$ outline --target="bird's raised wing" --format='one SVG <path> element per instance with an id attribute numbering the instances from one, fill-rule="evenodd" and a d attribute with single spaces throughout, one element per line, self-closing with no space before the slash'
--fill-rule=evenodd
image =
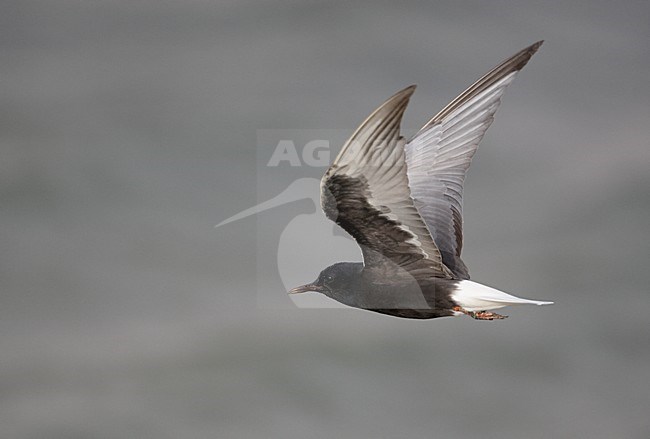
<path id="1" fill-rule="evenodd" d="M 413 278 L 436 277 L 450 278 L 454 275 L 442 263 L 442 258 L 410 196 L 404 154 L 405 140 L 399 135 L 401 119 L 415 86 L 410 86 L 391 97 L 368 117 L 345 144 L 334 162 L 324 175 L 321 182 L 321 205 L 328 218 L 334 221 L 354 237 L 362 249 L 365 268 L 394 272 L 395 267 L 406 270 Z"/>
<path id="2" fill-rule="evenodd" d="M 468 269 L 460 258 L 463 243 L 462 222 L 462 201 L 464 180 L 472 158 L 484 134 L 490 125 L 506 88 L 541 45 L 541 41 L 522 50 L 493 69 L 456 98 L 428 122 L 405 146 L 408 179 L 414 204 L 426 224 L 446 266 L 459 278 L 469 279 Z"/>

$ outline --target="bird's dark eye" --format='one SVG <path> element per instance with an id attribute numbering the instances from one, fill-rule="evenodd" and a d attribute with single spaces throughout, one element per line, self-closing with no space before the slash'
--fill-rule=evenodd
<path id="1" fill-rule="evenodd" d="M 325 278 L 325 282 L 329 282 L 333 280 L 333 277 L 331 275 L 327 275 Z"/>

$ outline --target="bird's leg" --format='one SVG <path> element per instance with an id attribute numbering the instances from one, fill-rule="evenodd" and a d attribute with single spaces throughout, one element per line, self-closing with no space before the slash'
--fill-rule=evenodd
<path id="1" fill-rule="evenodd" d="M 508 317 L 507 315 L 499 315 L 501 314 L 494 313 L 487 311 L 480 311 L 478 312 L 473 312 L 469 314 L 472 318 L 479 320 L 495 320 L 504 319 Z"/>
<path id="2" fill-rule="evenodd" d="M 466 310 L 458 306 L 453 308 L 454 311 L 457 311 L 467 315 L 477 320 L 495 320 L 504 319 L 508 317 L 507 315 L 502 315 L 494 313 L 487 311 L 479 311 L 475 312 Z"/>

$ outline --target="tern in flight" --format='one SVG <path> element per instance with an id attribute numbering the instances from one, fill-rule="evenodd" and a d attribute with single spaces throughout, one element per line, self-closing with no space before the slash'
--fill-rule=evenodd
<path id="1" fill-rule="evenodd" d="M 288 293 L 318 292 L 349 306 L 404 318 L 427 319 L 449 316 L 467 315 L 479 320 L 492 320 L 506 317 L 490 311 L 507 306 L 523 304 L 545 305 L 553 303 L 520 298 L 470 280 L 468 270 L 460 257 L 463 243 L 462 222 L 462 205 L 463 183 L 472 158 L 492 121 L 506 88 L 541 45 L 541 41 L 522 50 L 495 67 L 456 98 L 425 124 L 413 138 L 407 141 L 400 134 L 400 122 L 415 86 L 408 87 L 392 96 L 371 114 L 351 136 L 321 180 L 321 206 L 327 217 L 339 225 L 354 238 L 362 250 L 363 262 L 340 262 L 325 268 L 314 282 L 291 289 Z"/>

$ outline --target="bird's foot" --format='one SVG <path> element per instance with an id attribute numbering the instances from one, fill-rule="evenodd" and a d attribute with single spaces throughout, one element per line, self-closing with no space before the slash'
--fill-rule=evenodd
<path id="1" fill-rule="evenodd" d="M 490 312 L 488 311 L 478 311 L 476 312 L 464 310 L 463 308 L 459 307 L 454 307 L 453 310 L 456 311 L 461 312 L 477 320 L 498 320 L 507 318 L 508 316 Z"/>
<path id="2" fill-rule="evenodd" d="M 508 317 L 507 315 L 502 315 L 495 313 L 494 313 L 487 311 L 481 311 L 477 312 L 473 312 L 469 313 L 470 316 L 475 319 L 480 320 L 497 320 L 504 319 Z"/>

